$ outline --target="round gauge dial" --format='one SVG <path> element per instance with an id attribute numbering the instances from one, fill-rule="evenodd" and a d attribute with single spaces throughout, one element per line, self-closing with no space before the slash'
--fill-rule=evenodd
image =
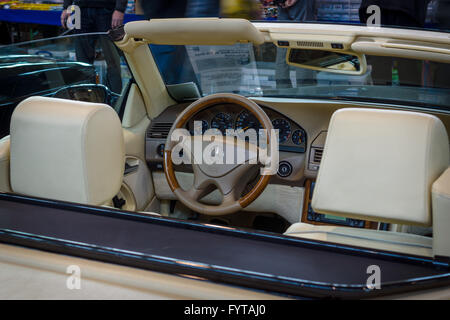
<path id="1" fill-rule="evenodd" d="M 235 129 L 241 129 L 245 132 L 247 130 L 251 128 L 255 130 L 257 134 L 259 129 L 262 129 L 262 126 L 254 115 L 247 111 L 244 111 L 240 113 L 236 119 L 235 125 Z"/>
<path id="2" fill-rule="evenodd" d="M 233 127 L 233 120 L 232 116 L 226 113 L 220 113 L 217 114 L 212 118 L 211 123 L 211 128 L 219 129 L 222 133 L 222 134 L 226 134 L 226 129 L 232 129 Z"/>
<path id="3" fill-rule="evenodd" d="M 291 134 L 291 128 L 290 124 L 287 120 L 283 119 L 274 119 L 272 122 L 274 129 L 278 129 L 279 131 L 279 143 L 282 143 L 288 140 Z"/>
<path id="4" fill-rule="evenodd" d="M 300 145 L 305 142 L 306 135 L 305 134 L 304 130 L 299 129 L 299 130 L 294 131 L 292 135 L 292 142 L 297 145 Z"/>
<path id="5" fill-rule="evenodd" d="M 201 128 L 202 132 L 200 133 L 204 134 L 207 129 L 208 131 L 209 127 L 209 123 L 205 120 L 194 120 L 192 123 L 191 127 L 190 132 L 191 135 L 195 135 L 195 126 L 198 125 L 197 122 L 201 122 Z"/>

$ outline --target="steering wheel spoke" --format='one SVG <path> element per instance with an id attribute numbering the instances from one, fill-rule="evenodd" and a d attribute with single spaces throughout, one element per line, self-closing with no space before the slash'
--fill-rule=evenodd
<path id="1" fill-rule="evenodd" d="M 231 205 L 237 201 L 239 200 L 239 198 L 236 194 L 235 192 L 230 192 L 229 194 L 223 195 L 222 205 Z"/>
<path id="2" fill-rule="evenodd" d="M 190 189 L 186 191 L 187 196 L 197 201 L 205 196 L 209 194 L 215 189 L 213 185 L 211 184 L 201 188 L 198 188 L 194 186 Z"/>
<path id="3" fill-rule="evenodd" d="M 215 179 L 215 183 L 218 188 L 224 196 L 234 192 L 237 189 L 243 189 L 247 183 L 247 174 L 256 164 L 251 164 L 246 163 L 238 166 L 233 170 L 224 176 Z"/>

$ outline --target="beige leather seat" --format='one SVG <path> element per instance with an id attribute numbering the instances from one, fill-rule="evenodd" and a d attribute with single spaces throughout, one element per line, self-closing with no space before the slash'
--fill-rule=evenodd
<path id="1" fill-rule="evenodd" d="M 449 140 L 444 126 L 438 118 L 425 114 L 412 112 L 356 108 L 354 109 L 341 109 L 333 114 L 330 124 L 322 161 L 312 200 L 312 206 L 315 211 L 321 213 L 367 220 L 430 227 L 432 223 L 431 186 L 447 168 L 449 164 Z M 341 227 L 316 226 L 302 223 L 292 225 L 286 232 L 287 235 L 333 242 L 424 256 L 432 256 L 438 238 L 440 243 L 444 242 L 442 233 L 437 235 L 435 227 L 433 239 L 418 235 Z M 447 221 L 447 228 L 450 228 L 450 219 L 444 214 L 445 209 L 436 209 L 435 216 L 445 216 L 440 220 Z M 450 204 L 440 202 L 441 206 L 450 209 Z M 442 246 L 449 249 L 450 242 Z M 440 186 L 447 184 L 440 182 Z"/>
<path id="2" fill-rule="evenodd" d="M 0 192 L 11 192 L 9 172 L 10 170 L 10 138 L 11 137 L 7 136 L 1 139 L 0 140 Z"/>
<path id="3" fill-rule="evenodd" d="M 93 205 L 101 205 L 111 200 L 118 192 L 122 183 L 125 159 L 123 134 L 120 121 L 115 111 L 107 105 L 43 97 L 31 97 L 21 102 L 16 108 L 12 116 L 10 135 L 10 177 L 11 187 L 13 192 L 25 195 Z"/>

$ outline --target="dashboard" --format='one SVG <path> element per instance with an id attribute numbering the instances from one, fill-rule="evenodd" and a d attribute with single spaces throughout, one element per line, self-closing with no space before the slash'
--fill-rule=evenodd
<path id="1" fill-rule="evenodd" d="M 277 175 L 272 178 L 271 183 L 302 186 L 303 182 L 305 166 L 306 153 L 308 149 L 308 135 L 305 129 L 298 123 L 283 114 L 263 105 L 259 105 L 268 116 L 274 128 L 279 130 L 279 144 L 280 158 L 279 167 Z M 194 122 L 201 122 L 201 130 L 204 132 L 209 129 L 217 129 L 224 134 L 227 129 L 242 129 L 244 132 L 251 128 L 256 130 L 262 127 L 259 121 L 249 112 L 241 106 L 236 104 L 225 103 L 223 104 L 217 104 L 198 112 L 190 117 L 186 122 L 185 128 L 192 134 L 194 134 Z M 163 160 L 165 143 L 169 132 L 178 115 L 191 104 L 184 103 L 171 106 L 167 108 L 157 117 L 153 119 L 146 131 L 145 146 L 145 155 L 147 164 L 152 170 L 163 171 Z M 177 165 L 177 170 L 181 171 L 185 170 L 189 172 L 190 168 L 184 168 Z M 195 129 L 199 131 L 200 127 Z"/>
<path id="2" fill-rule="evenodd" d="M 280 130 L 279 139 L 279 171 L 271 177 L 264 197 L 256 199 L 255 205 L 248 210 L 252 212 L 273 212 L 289 221 L 299 221 L 291 215 L 300 213 L 300 221 L 310 224 L 343 226 L 386 230 L 390 226 L 361 220 L 333 216 L 314 212 L 311 203 L 318 171 L 321 163 L 330 118 L 335 111 L 343 107 L 339 103 L 319 102 L 307 102 L 303 103 L 293 100 L 259 99 L 251 99 L 260 106 L 270 119 L 274 128 Z M 163 158 L 164 146 L 168 133 L 176 119 L 191 103 L 183 103 L 167 107 L 162 113 L 152 120 L 147 129 L 145 143 L 145 158 L 148 165 L 151 169 L 159 189 L 158 196 L 162 199 L 177 200 L 165 183 L 163 168 Z M 260 124 L 257 119 L 242 106 L 228 103 L 220 103 L 198 112 L 190 116 L 185 125 L 185 129 L 192 132 L 195 121 L 201 121 L 202 132 L 211 128 L 220 130 L 222 133 L 228 129 L 260 129 Z M 180 177 L 180 181 L 192 172 L 192 167 L 175 167 Z M 355 104 L 348 104 L 348 107 L 362 107 Z"/>
<path id="3" fill-rule="evenodd" d="M 271 191 L 257 209 L 263 212 L 275 212 L 286 219 L 297 212 L 291 205 L 301 203 L 300 214 L 300 221 L 311 224 L 339 225 L 360 228 L 374 228 L 374 224 L 367 221 L 352 219 L 340 219 L 332 216 L 315 213 L 312 208 L 311 203 L 314 186 L 314 180 L 320 164 L 327 132 L 320 127 L 314 131 L 308 133 L 302 126 L 291 118 L 259 102 L 259 105 L 268 116 L 274 128 L 279 130 L 279 167 L 276 175 L 271 176 Z M 201 122 L 201 132 L 210 129 L 217 129 L 224 134 L 227 129 L 240 129 L 244 131 L 252 128 L 256 130 L 261 128 L 261 125 L 255 116 L 240 105 L 227 103 L 213 105 L 194 114 L 186 121 L 185 128 L 192 134 L 197 134 L 194 130 L 194 122 Z M 147 129 L 145 153 L 147 165 L 157 174 L 162 174 L 163 168 L 164 145 L 170 130 L 178 115 L 190 105 L 186 103 L 174 105 L 165 109 L 158 117 L 154 118 Z M 160 183 L 160 197 L 172 199 L 172 193 Z M 193 169 L 189 166 L 178 165 L 175 170 L 186 173 L 191 173 Z M 277 203 L 280 196 L 285 200 L 284 206 Z M 298 187 L 303 188 L 304 192 L 299 194 Z M 195 131 L 200 131 L 200 125 L 196 123 L 197 127 Z M 313 119 L 306 114 L 305 119 Z M 308 122 L 309 127 L 310 131 L 312 125 Z M 159 176 L 162 180 L 165 176 Z"/>
<path id="4" fill-rule="evenodd" d="M 192 117 L 187 121 L 186 128 L 192 135 L 194 132 L 194 122 L 201 122 L 203 134 L 207 129 L 217 129 L 225 134 L 227 129 L 242 129 L 244 132 L 249 129 L 254 129 L 257 133 L 262 126 L 253 114 L 240 106 L 235 104 L 219 104 L 199 112 Z M 297 123 L 283 115 L 267 107 L 261 107 L 268 116 L 272 122 L 274 129 L 278 130 L 279 149 L 280 151 L 304 153 L 307 147 L 307 135 L 305 130 Z"/>

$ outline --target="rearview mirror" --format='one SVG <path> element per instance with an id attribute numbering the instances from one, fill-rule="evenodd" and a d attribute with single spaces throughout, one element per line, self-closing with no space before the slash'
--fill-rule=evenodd
<path id="1" fill-rule="evenodd" d="M 288 49 L 286 60 L 289 65 L 303 68 L 333 73 L 356 75 L 365 74 L 367 66 L 364 54 L 359 56 L 352 53 L 346 53 L 322 50 L 300 49 Z"/>

